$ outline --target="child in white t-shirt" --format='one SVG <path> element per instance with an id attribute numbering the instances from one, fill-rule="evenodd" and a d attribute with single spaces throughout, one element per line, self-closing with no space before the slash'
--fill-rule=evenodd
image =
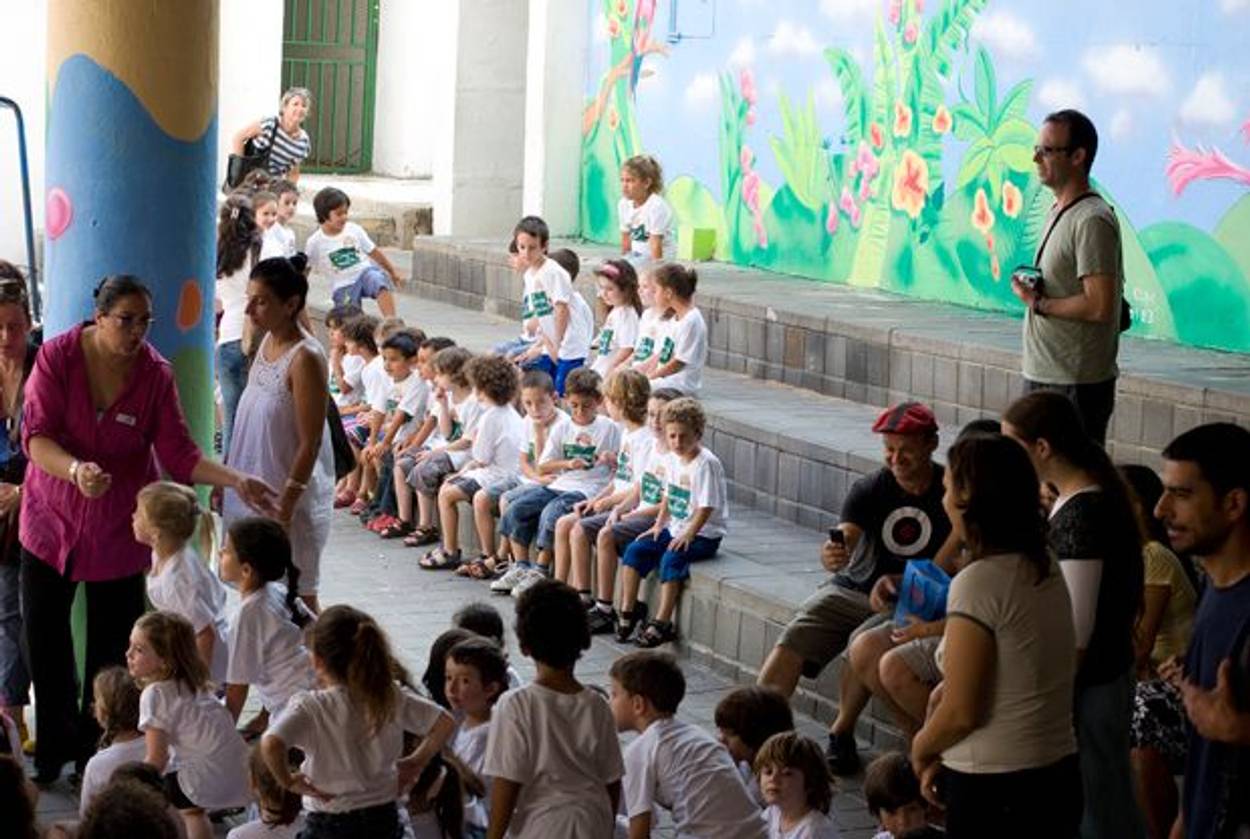
<path id="1" fill-rule="evenodd" d="M 461 641 L 452 647 L 446 656 L 444 692 L 452 710 L 461 718 L 450 748 L 473 777 L 466 779 L 471 785 L 484 787 L 484 795 L 472 797 L 466 804 L 465 825 L 484 834 L 489 824 L 490 778 L 483 775 L 492 710 L 499 698 L 508 687 L 508 664 L 502 649 L 492 640 L 482 637 Z"/>
<path id="2" fill-rule="evenodd" d="M 832 778 L 825 756 L 817 743 L 791 730 L 775 735 L 763 744 L 755 760 L 755 768 L 763 796 L 768 806 L 766 812 L 769 839 L 838 839 L 839 831 L 828 814 L 832 803 Z"/>
<path id="3" fill-rule="evenodd" d="M 290 541 L 281 525 L 270 519 L 249 516 L 231 523 L 220 556 L 220 577 L 237 588 L 242 599 L 229 627 L 229 655 L 225 686 L 225 704 L 237 722 L 252 684 L 257 688 L 264 712 L 247 727 L 256 734 L 264 730 L 268 720 L 279 715 L 296 692 L 314 687 L 314 676 L 303 640 L 303 629 L 313 618 L 298 596 L 299 570 L 292 562 Z"/>
<path id="4" fill-rule="evenodd" d="M 664 413 L 665 432 L 670 448 L 667 484 L 655 523 L 627 548 L 622 559 L 622 611 L 632 614 L 641 580 L 658 567 L 661 586 L 660 605 L 652 619 L 635 641 L 640 647 L 649 648 L 674 640 L 677 632 L 672 620 L 682 585 L 689 576 L 689 566 L 693 562 L 714 557 L 728 526 L 727 485 L 722 464 L 710 450 L 700 445 L 707 418 L 697 400 L 684 396 L 668 404 Z"/>
<path id="5" fill-rule="evenodd" d="M 235 729 L 231 715 L 212 693 L 208 671 L 197 653 L 194 630 L 186 619 L 171 612 L 158 611 L 146 613 L 135 623 L 126 655 L 129 673 L 142 687 L 138 730 L 145 732 L 146 761 L 164 774 L 170 803 L 180 811 L 189 837 L 211 837 L 213 833 L 205 811 L 239 807 L 247 804 L 247 747 Z"/>
<path id="6" fill-rule="evenodd" d="M 640 315 L 634 348 L 628 363 L 636 369 L 651 377 L 658 368 L 658 355 L 663 337 L 666 332 L 666 320 L 671 314 L 667 307 L 661 304 L 657 298 L 657 286 L 653 271 L 647 270 L 642 272 L 639 278 L 639 289 L 640 299 L 645 308 Z"/>
<path id="7" fill-rule="evenodd" d="M 160 481 L 148 485 L 139 492 L 132 524 L 135 540 L 152 548 L 152 566 L 147 577 L 147 596 L 156 608 L 177 613 L 187 619 L 194 629 L 196 646 L 213 682 L 220 683 L 225 679 L 228 655 L 225 589 L 207 564 L 212 555 L 215 524 L 211 511 L 200 508 L 197 494 L 188 487 L 168 481 Z M 199 527 L 200 553 L 190 544 Z"/>
<path id="8" fill-rule="evenodd" d="M 442 438 L 438 431 L 441 407 L 437 413 L 432 408 L 439 403 L 434 397 L 438 389 L 433 361 L 439 352 L 455 345 L 451 338 L 441 337 L 427 338 L 421 342 L 416 359 L 415 372 L 424 386 L 424 398 L 415 404 L 410 401 L 399 408 L 406 412 L 413 410 L 412 426 L 392 446 L 394 461 L 392 480 L 398 521 L 395 527 L 379 534 L 385 539 L 405 537 L 405 545 L 415 528 L 413 507 L 414 491 L 408 480 L 417 463 L 417 456 L 427 448 L 427 444 L 440 445 Z"/>
<path id="9" fill-rule="evenodd" d="M 295 839 L 304 825 L 301 797 L 279 785 L 265 763 L 259 746 L 252 749 L 249 765 L 249 783 L 258 806 L 259 818 L 231 829 L 225 839 Z"/>
<path id="10" fill-rule="evenodd" d="M 344 428 L 355 453 L 369 432 L 368 423 L 373 404 L 384 395 L 389 379 L 385 371 L 382 358 L 378 353 L 376 336 L 380 320 L 370 315 L 360 315 L 345 321 L 342 328 L 345 355 L 358 358 L 358 374 L 345 376 L 344 381 L 351 395 L 340 409 Z M 359 462 L 351 473 L 339 482 L 334 503 L 335 508 L 350 508 L 358 512 L 363 509 L 367 493 L 362 484 L 363 470 Z"/>
<path id="11" fill-rule="evenodd" d="M 671 317 L 665 322 L 655 368 L 648 372 L 654 387 L 670 387 L 692 396 L 697 396 L 702 386 L 703 369 L 706 365 L 708 350 L 707 327 L 701 312 L 694 304 L 693 299 L 697 283 L 697 273 L 692 269 L 672 263 L 658 266 L 653 273 L 656 286 L 656 303 L 672 312 Z"/>
<path id="12" fill-rule="evenodd" d="M 610 668 L 612 713 L 618 730 L 640 733 L 625 750 L 624 800 L 631 836 L 650 836 L 655 806 L 671 811 L 678 836 L 694 839 L 767 839 L 767 824 L 749 794 L 727 750 L 698 726 L 674 717 L 686 689 L 684 675 L 672 655 L 639 651 L 619 657 Z"/>
<path id="13" fill-rule="evenodd" d="M 138 727 L 139 719 L 140 688 L 123 667 L 113 666 L 100 670 L 93 681 L 93 713 L 103 733 L 100 742 L 100 750 L 88 760 L 83 774 L 80 795 L 80 815 L 84 815 L 95 796 L 108 782 L 117 768 L 127 763 L 143 761 L 146 755 L 146 742 Z"/>
<path id="14" fill-rule="evenodd" d="M 407 360 L 398 352 L 385 350 L 385 343 L 406 329 L 404 321 L 397 317 L 387 317 L 378 322 L 373 338 L 379 354 L 372 363 L 378 364 L 376 368 L 366 367 L 363 373 L 367 410 L 349 438 L 357 457 L 357 467 L 360 473 L 360 483 L 357 500 L 350 507 L 351 514 L 361 517 L 362 523 L 368 524 L 380 513 L 383 493 L 378 483 L 380 469 L 383 465 L 376 446 L 384 432 L 387 422 L 403 391 L 403 383 L 410 375 Z"/>
<path id="15" fill-rule="evenodd" d="M 264 250 L 272 255 L 290 257 L 296 253 L 295 233 L 288 226 L 297 209 L 299 197 L 298 187 L 290 181 L 281 178 L 271 185 L 271 190 L 277 200 L 276 220 L 265 232 Z"/>
<path id="16" fill-rule="evenodd" d="M 276 194 L 268 190 L 256 192 L 252 198 L 253 209 L 261 236 L 260 260 L 289 256 L 284 250 L 280 241 L 272 231 L 279 227 L 277 223 L 279 212 L 279 202 Z"/>
<path id="17" fill-rule="evenodd" d="M 596 357 L 590 366 L 606 380 L 612 371 L 630 362 L 638 336 L 639 316 L 643 309 L 636 272 L 630 263 L 621 259 L 606 260 L 595 271 L 603 324 L 594 343 Z"/>
<path id="18" fill-rule="evenodd" d="M 547 576 L 552 563 L 556 522 L 579 502 L 595 496 L 612 479 L 614 458 L 620 447 L 621 428 L 608 417 L 597 413 L 602 400 L 599 376 L 588 368 L 578 368 L 568 376 L 566 402 L 571 420 L 549 437 L 538 468 L 540 476 L 555 475 L 551 483 L 529 486 L 511 498 L 500 523 L 500 532 L 509 539 L 514 567 L 491 588 L 495 591 L 509 591 L 516 597 L 529 586 Z M 537 565 L 529 564 L 529 545 L 532 540 L 538 549 Z"/>
<path id="19" fill-rule="evenodd" d="M 454 721 L 442 709 L 398 684 L 395 677 L 404 670 L 393 657 L 387 636 L 372 618 L 350 606 L 336 605 L 321 612 L 310 634 L 312 660 L 321 689 L 295 694 L 281 717 L 274 721 L 260 743 L 265 763 L 283 788 L 303 794 L 308 832 L 317 836 L 397 836 L 400 822 L 397 800 L 410 788 L 433 756 L 444 747 L 454 730 Z M 291 773 L 287 751 L 294 746 L 306 754 L 298 772 Z M 407 755 L 403 755 L 405 731 L 422 737 L 420 746 Z"/>
<path id="20" fill-rule="evenodd" d="M 622 196 L 618 206 L 621 236 L 621 251 L 639 264 L 672 258 L 675 250 L 673 231 L 674 212 L 662 196 L 663 180 L 661 165 L 650 155 L 637 155 L 625 161 L 620 172 Z"/>
<path id="21" fill-rule="evenodd" d="M 394 494 L 394 478 L 395 450 L 400 443 L 413 434 L 423 421 L 428 410 L 429 387 L 417 370 L 420 344 L 425 340 L 424 333 L 416 329 L 404 328 L 393 333 L 382 343 L 382 355 L 390 381 L 377 432 L 361 452 L 362 460 L 373 468 L 378 475 L 376 500 L 360 517 L 366 528 L 385 538 L 398 538 L 411 532 L 396 515 L 397 506 Z"/>
<path id="22" fill-rule="evenodd" d="M 622 367 L 607 379 L 604 389 L 604 399 L 609 417 L 620 425 L 621 443 L 619 451 L 612 460 L 612 479 L 594 496 L 574 505 L 571 511 L 558 520 L 555 528 L 554 575 L 556 579 L 571 583 L 588 606 L 592 605 L 590 569 L 590 544 L 606 521 L 611 511 L 628 498 L 633 488 L 635 469 L 640 462 L 644 462 L 653 439 L 650 429 L 645 426 L 650 384 L 640 372 Z M 580 525 L 580 550 L 574 549 L 572 535 L 576 525 Z"/>
<path id="23" fill-rule="evenodd" d="M 325 187 L 314 196 L 313 207 L 320 227 L 308 239 L 305 248 L 313 272 L 327 276 L 332 280 L 332 303 L 336 306 L 347 302 L 360 307 L 364 298 L 375 299 L 384 317 L 395 316 L 393 289 L 404 284 L 390 261 L 359 225 L 349 221 L 350 199 L 344 192 L 334 187 Z"/>
<path id="24" fill-rule="evenodd" d="M 504 693 L 493 710 L 483 772 L 492 778 L 491 836 L 509 835 L 515 839 L 547 839 L 551 837 L 611 837 L 624 769 L 611 710 L 601 695 L 580 683 L 574 675 L 575 662 L 591 643 L 585 620 L 585 611 L 575 591 L 559 582 L 544 580 L 529 588 L 520 598 L 516 610 L 516 630 L 521 649 L 535 661 L 537 673 L 534 683 Z"/>
<path id="25" fill-rule="evenodd" d="M 442 545 L 425 555 L 429 564 L 439 567 L 458 567 L 461 563 L 458 504 L 470 502 L 479 491 L 515 477 L 518 473 L 523 421 L 513 406 L 518 386 L 517 367 L 501 356 L 491 355 L 473 358 L 467 365 L 467 376 L 482 409 L 471 435 L 470 459 L 444 481 L 438 493 Z"/>
<path id="26" fill-rule="evenodd" d="M 324 320 L 328 335 L 329 363 L 329 392 L 342 416 L 342 408 L 356 403 L 356 388 L 361 388 L 360 373 L 366 363 L 361 356 L 347 352 L 343 329 L 345 323 L 361 314 L 359 308 L 349 305 L 331 308 L 327 313 Z"/>
<path id="27" fill-rule="evenodd" d="M 762 808 L 766 805 L 755 774 L 754 761 L 761 747 L 772 735 L 795 730 L 794 718 L 788 698 L 773 688 L 757 685 L 734 688 L 719 701 L 714 711 L 714 723 L 717 728 L 719 741 L 725 746 L 738 768 L 739 773 L 756 803 Z"/>

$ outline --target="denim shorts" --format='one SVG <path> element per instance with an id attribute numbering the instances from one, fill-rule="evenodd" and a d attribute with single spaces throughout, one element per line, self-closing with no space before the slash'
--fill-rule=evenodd
<path id="1" fill-rule="evenodd" d="M 384 291 L 390 291 L 392 287 L 391 280 L 385 271 L 375 265 L 368 265 L 351 284 L 335 289 L 331 296 L 334 306 L 342 306 L 348 304 L 360 307 L 362 300 L 366 298 L 375 299 Z"/>
<path id="2" fill-rule="evenodd" d="M 630 544 L 621 560 L 622 564 L 635 569 L 643 578 L 658 567 L 661 583 L 680 582 L 689 578 L 689 567 L 691 563 L 713 557 L 718 551 L 721 539 L 695 536 L 685 550 L 677 551 L 669 550 L 668 546 L 673 538 L 668 529 L 663 529 L 656 538 L 640 537 Z"/>
<path id="3" fill-rule="evenodd" d="M 500 530 L 503 535 L 517 542 L 527 545 L 533 541 L 538 531 L 542 513 L 548 503 L 558 497 L 559 493 L 542 485 L 535 484 L 517 488 L 507 493 L 508 506 L 500 521 Z"/>

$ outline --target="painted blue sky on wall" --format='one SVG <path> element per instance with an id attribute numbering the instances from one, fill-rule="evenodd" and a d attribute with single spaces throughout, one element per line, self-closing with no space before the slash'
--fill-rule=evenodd
<path id="1" fill-rule="evenodd" d="M 1199 0 L 1195 2 L 1060 0 L 1045 3 L 1016 0 L 992 0 L 978 19 L 952 87 L 959 85 L 971 96 L 972 56 L 978 43 L 990 50 L 1004 90 L 1024 78 L 1035 81 L 1027 116 L 1036 124 L 1049 109 L 1078 106 L 1098 124 L 1102 143 L 1094 169 L 1138 227 L 1165 220 L 1183 220 L 1209 230 L 1248 187 L 1230 180 L 1201 180 L 1175 196 L 1164 170 L 1173 142 L 1194 150 L 1219 148 L 1233 165 L 1250 168 L 1250 69 L 1250 0 Z M 718 73 L 751 67 L 760 93 L 757 121 L 751 130 L 760 173 L 768 183 L 781 180 L 766 138 L 783 134 L 777 94 L 783 91 L 799 105 L 810 91 L 822 134 L 839 143 L 843 118 L 840 89 L 821 52 L 828 46 L 842 46 L 858 58 L 867 82 L 872 74 L 873 24 L 890 0 L 659 0 L 654 32 L 668 33 L 674 6 L 681 38 L 666 56 L 648 57 L 638 90 L 637 113 L 644 146 L 661 159 L 669 178 L 685 173 L 708 185 L 718 183 L 716 149 L 720 101 Z M 599 1 L 589 4 L 595 33 L 586 88 L 591 95 L 608 60 L 608 38 Z M 943 166 L 955 169 L 966 146 L 950 134 Z"/>

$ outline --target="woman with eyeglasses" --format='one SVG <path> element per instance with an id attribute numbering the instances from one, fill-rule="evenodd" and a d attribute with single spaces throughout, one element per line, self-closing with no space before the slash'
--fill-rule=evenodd
<path id="1" fill-rule="evenodd" d="M 100 733 L 90 711 L 90 687 L 98 669 L 123 662 L 131 626 L 145 609 L 144 578 L 151 552 L 135 540 L 131 522 L 139 490 L 159 477 L 157 465 L 175 481 L 229 488 L 258 512 L 274 513 L 274 492 L 266 483 L 205 458 L 191 437 L 180 406 L 172 367 L 145 339 L 153 318 L 151 292 L 133 275 L 108 276 L 95 291 L 95 319 L 47 341 L 39 351 L 25 389 L 22 440 L 31 462 L 21 499 L 20 523 L 22 604 L 37 706 L 36 782 L 56 781 L 65 762 L 73 760 L 81 771 Z M 69 611 L 80 583 L 86 584 L 87 632 L 83 696 L 77 696 Z"/>
<path id="2" fill-rule="evenodd" d="M 19 600 L 20 548 L 17 537 L 17 515 L 26 463 L 20 439 L 24 384 L 34 362 L 35 348 L 29 342 L 32 324 L 24 279 L 18 268 L 0 259 L 0 419 L 3 423 L 3 432 L 0 436 L 0 713 L 8 716 L 18 728 L 20 739 L 27 740 L 24 711 L 28 702 L 30 680 L 21 649 L 21 616 Z"/>

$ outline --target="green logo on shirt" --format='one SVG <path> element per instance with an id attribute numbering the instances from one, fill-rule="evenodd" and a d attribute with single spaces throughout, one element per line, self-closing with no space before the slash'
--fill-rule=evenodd
<path id="1" fill-rule="evenodd" d="M 463 426 L 461 422 L 457 420 L 453 420 L 452 424 L 451 433 L 446 440 L 449 442 L 453 442 L 461 437 L 463 430 Z"/>
<path id="2" fill-rule="evenodd" d="M 666 336 L 663 340 L 658 360 L 660 364 L 666 364 L 672 359 L 675 348 L 675 343 L 672 338 Z"/>
<path id="3" fill-rule="evenodd" d="M 649 336 L 644 336 L 639 341 L 634 354 L 634 361 L 639 362 L 648 360 L 654 352 L 654 339 Z"/>
<path id="4" fill-rule="evenodd" d="M 645 471 L 642 477 L 641 486 L 641 498 L 644 503 L 650 505 L 654 505 L 658 504 L 662 501 L 664 493 L 664 484 L 660 477 L 649 471 Z"/>
<path id="5" fill-rule="evenodd" d="M 691 490 L 671 483 L 668 486 L 668 508 L 670 513 L 675 519 L 684 520 L 688 519 L 690 514 Z"/>
<path id="6" fill-rule="evenodd" d="M 360 264 L 362 260 L 359 250 L 353 245 L 344 247 L 328 253 L 328 258 L 331 264 L 339 271 L 350 269 Z"/>
<path id="7" fill-rule="evenodd" d="M 542 317 L 551 316 L 554 310 L 546 291 L 539 290 L 532 293 L 529 297 L 529 314 L 523 316 L 527 319 L 531 317 Z"/>
<path id="8" fill-rule="evenodd" d="M 583 462 L 588 466 L 593 466 L 596 458 L 596 446 L 593 444 L 580 444 L 575 442 L 563 443 L 563 458 L 567 460 L 579 460 Z"/>
<path id="9" fill-rule="evenodd" d="M 614 332 L 610 327 L 602 329 L 598 338 L 597 348 L 600 353 L 605 353 L 611 348 Z"/>
<path id="10" fill-rule="evenodd" d="M 615 477 L 617 480 L 627 482 L 632 481 L 632 469 L 630 465 L 629 453 L 623 449 L 618 456 Z"/>
<path id="11" fill-rule="evenodd" d="M 645 224 L 639 224 L 631 227 L 630 232 L 631 240 L 635 242 L 647 242 L 649 239 L 649 235 Z"/>

